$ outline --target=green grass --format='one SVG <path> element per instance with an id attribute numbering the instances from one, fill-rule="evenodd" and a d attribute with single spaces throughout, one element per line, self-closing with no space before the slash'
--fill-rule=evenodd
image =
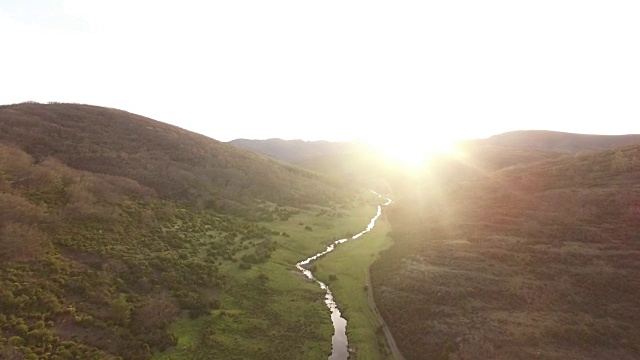
<path id="1" fill-rule="evenodd" d="M 200 330 L 203 327 L 203 323 L 208 319 L 204 318 L 193 320 L 185 317 L 177 320 L 171 325 L 171 331 L 178 337 L 178 344 L 176 347 L 175 351 L 171 352 L 160 353 L 155 356 L 155 358 L 163 360 L 179 359 L 182 353 L 192 346 Z"/>
<path id="2" fill-rule="evenodd" d="M 367 193 L 348 208 L 332 208 L 310 207 L 284 221 L 278 220 L 261 224 L 275 231 L 288 233 L 289 237 L 276 235 L 273 239 L 279 244 L 270 259 L 247 270 L 240 269 L 237 263 L 225 264 L 224 271 L 228 277 L 227 286 L 222 292 L 221 308 L 210 315 L 193 320 L 185 317 L 174 323 L 172 329 L 179 340 L 176 349 L 155 355 L 155 359 L 307 359 L 325 359 L 331 351 L 331 338 L 333 331 L 329 311 L 323 302 L 324 292 L 314 283 L 307 282 L 295 269 L 295 263 L 324 250 L 333 241 L 362 231 L 376 212 L 375 197 Z M 379 250 L 388 246 L 386 223 L 380 222 L 373 231 L 360 238 L 339 246 L 335 254 L 345 253 L 347 257 L 364 257 L 355 261 L 356 267 L 345 266 L 346 261 L 339 262 L 334 272 L 347 287 L 334 290 L 338 294 L 348 290 L 345 303 L 349 320 L 349 332 L 358 346 L 360 359 L 380 359 L 375 355 L 378 350 L 375 333 L 377 326 L 375 318 L 368 307 L 366 293 L 363 289 L 366 270 Z M 348 289 L 349 284 L 353 284 L 353 289 Z M 342 296 L 337 294 L 339 302 Z"/>
<path id="3" fill-rule="evenodd" d="M 384 335 L 376 332 L 380 325 L 369 304 L 365 287 L 367 283 L 367 276 L 370 265 L 376 260 L 380 251 L 390 246 L 391 241 L 387 234 L 390 228 L 383 215 L 378 220 L 373 230 L 359 238 L 350 240 L 339 246 L 337 250 L 318 260 L 315 275 L 322 281 L 328 283 L 341 310 L 348 322 L 347 330 L 350 346 L 355 348 L 357 352 L 357 358 L 371 360 L 392 358 L 388 352 Z M 329 281 L 329 275 L 335 275 L 337 280 Z"/>

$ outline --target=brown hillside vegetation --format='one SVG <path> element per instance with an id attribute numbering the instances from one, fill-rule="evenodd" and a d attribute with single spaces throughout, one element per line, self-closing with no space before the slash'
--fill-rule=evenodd
<path id="1" fill-rule="evenodd" d="M 256 198 L 285 205 L 297 205 L 305 203 L 326 204 L 340 195 L 342 190 L 338 184 L 316 174 L 278 162 L 195 133 L 124 111 L 87 105 L 22 103 L 0 107 L 0 140 L 15 145 L 39 161 L 53 157 L 74 168 L 96 173 L 106 174 L 130 178 L 154 190 L 163 198 L 183 201 L 196 202 L 203 207 L 229 213 L 248 215 Z"/>
<path id="2" fill-rule="evenodd" d="M 492 171 L 477 170 L 479 176 L 460 181 L 428 181 L 400 197 L 389 213 L 395 243 L 371 268 L 376 301 L 407 359 L 640 359 L 640 168 L 640 146 L 631 146 L 592 154 L 579 154 Z"/>
<path id="3" fill-rule="evenodd" d="M 237 219 L 208 212 L 189 210 L 178 204 L 159 199 L 152 190 L 130 179 L 72 169 L 55 159 L 47 158 L 39 162 L 19 148 L 0 143 L 0 359 L 149 359 L 152 351 L 159 351 L 176 344 L 176 340 L 167 327 L 181 312 L 196 317 L 215 309 L 226 278 L 219 268 L 224 263 L 236 260 L 240 253 L 268 253 L 274 249 L 271 240 L 272 232 L 263 227 Z"/>
<path id="4" fill-rule="evenodd" d="M 242 280 L 242 292 L 238 280 L 229 275 L 231 271 L 246 271 L 247 281 L 255 271 L 246 270 L 269 260 L 287 234 L 270 230 L 256 221 L 284 221 L 302 207 L 346 203 L 348 190 L 337 181 L 171 126 L 121 111 L 85 105 L 27 103 L 0 107 L 0 359 L 145 359 L 176 346 L 177 338 L 171 327 L 177 320 L 204 319 L 231 297 L 240 302 L 249 294 L 262 294 L 261 284 Z M 292 350 L 289 359 L 302 351 L 303 343 L 319 331 L 311 319 L 295 327 L 308 336 L 271 337 L 273 344 Z"/>

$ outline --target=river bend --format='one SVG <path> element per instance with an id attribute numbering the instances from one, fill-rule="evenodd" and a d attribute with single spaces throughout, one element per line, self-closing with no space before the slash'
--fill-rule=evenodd
<path id="1" fill-rule="evenodd" d="M 347 320 L 342 317 L 338 306 L 329 287 L 324 283 L 315 278 L 312 272 L 304 267 L 319 258 L 335 250 L 337 246 L 350 240 L 359 238 L 374 228 L 376 220 L 379 218 L 382 212 L 382 206 L 387 206 L 393 201 L 384 197 L 387 201 L 382 205 L 378 205 L 377 212 L 365 229 L 359 233 L 349 238 L 337 240 L 328 246 L 325 251 L 316 254 L 296 264 L 296 268 L 302 272 L 306 277 L 315 282 L 326 292 L 325 297 L 325 303 L 330 311 L 334 329 L 334 333 L 332 337 L 332 351 L 329 360 L 347 360 L 349 356 L 348 340 L 346 333 Z M 379 197 L 383 198 L 381 194 L 371 191 Z"/>

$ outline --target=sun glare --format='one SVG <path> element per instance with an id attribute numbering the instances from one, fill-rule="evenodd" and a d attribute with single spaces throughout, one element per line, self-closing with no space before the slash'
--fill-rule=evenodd
<path id="1" fill-rule="evenodd" d="M 404 136 L 405 137 L 390 137 L 379 140 L 370 141 L 370 144 L 379 150 L 388 159 L 406 166 L 415 167 L 420 167 L 436 156 L 441 155 L 450 155 L 456 153 L 455 141 L 450 139 L 442 138 L 422 138 L 418 139 Z"/>

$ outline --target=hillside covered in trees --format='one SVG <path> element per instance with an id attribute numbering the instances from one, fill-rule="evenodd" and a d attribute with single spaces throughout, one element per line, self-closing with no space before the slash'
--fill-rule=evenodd
<path id="1" fill-rule="evenodd" d="M 220 289 L 226 278 L 219 267 L 242 251 L 247 252 L 269 243 L 273 233 L 266 228 L 235 218 L 183 207 L 177 203 L 160 199 L 153 190 L 127 178 L 75 170 L 52 157 L 39 162 L 23 151 L 9 145 L 0 145 L 0 296 L 0 358 L 11 358 L 15 353 L 27 359 L 100 359 L 118 356 L 127 359 L 146 359 L 153 349 L 160 350 L 176 344 L 167 327 L 179 313 L 186 312 L 195 317 L 216 308 Z"/>
<path id="2" fill-rule="evenodd" d="M 245 294 L 263 293 L 267 277 L 256 270 L 244 270 L 267 260 L 290 235 L 265 227 L 271 221 L 283 222 L 302 208 L 347 202 L 346 191 L 336 180 L 254 154 L 181 129 L 121 111 L 85 105 L 27 103 L 0 107 L 0 359 L 149 359 L 156 354 L 175 347 L 178 339 L 171 327 L 177 320 L 201 319 L 220 307 L 222 300 L 249 303 Z M 329 322 L 322 312 L 323 305 L 304 299 L 304 304 L 314 306 L 316 318 Z M 293 349 L 297 346 L 290 338 L 270 338 L 271 342 Z M 234 278 L 228 275 L 239 270 L 243 276 Z M 308 338 L 298 336 L 300 343 Z"/>
<path id="3" fill-rule="evenodd" d="M 376 303 L 407 359 L 633 359 L 640 357 L 640 312 L 640 183 L 640 146 L 634 145 L 591 153 L 580 152 L 563 156 L 542 156 L 536 161 L 519 161 L 536 158 L 512 152 L 516 157 L 510 161 L 507 150 L 498 157 L 501 161 L 485 161 L 483 167 L 478 154 L 442 162 L 414 182 L 396 192 L 397 197 L 388 214 L 394 243 L 371 268 Z"/>
<path id="4" fill-rule="evenodd" d="M 39 162 L 51 156 L 75 169 L 129 178 L 155 191 L 161 198 L 197 204 L 201 207 L 227 213 L 248 215 L 257 199 L 285 205 L 296 205 L 306 203 L 326 204 L 349 192 L 340 183 L 293 166 L 286 165 L 213 139 L 147 118 L 119 110 L 87 105 L 22 103 L 14 105 L 0 106 L 0 141 L 17 146 Z"/>
<path id="5" fill-rule="evenodd" d="M 634 359 L 640 357 L 640 282 L 640 145 L 618 146 L 635 140 L 636 136 L 604 137 L 544 132 L 518 132 L 462 144 L 463 156 L 435 158 L 423 172 L 413 172 L 382 160 L 377 152 L 340 145 L 279 142 L 275 145 L 276 160 L 134 114 L 90 105 L 24 103 L 0 108 L 0 359 L 164 359 L 221 357 L 299 359 L 302 354 L 326 354 L 331 328 L 319 289 L 290 271 L 293 263 L 326 246 L 326 242 L 359 230 L 374 202 L 355 190 L 366 184 L 394 198 L 385 218 L 391 223 L 393 244 L 369 269 L 376 303 L 406 359 Z"/>

